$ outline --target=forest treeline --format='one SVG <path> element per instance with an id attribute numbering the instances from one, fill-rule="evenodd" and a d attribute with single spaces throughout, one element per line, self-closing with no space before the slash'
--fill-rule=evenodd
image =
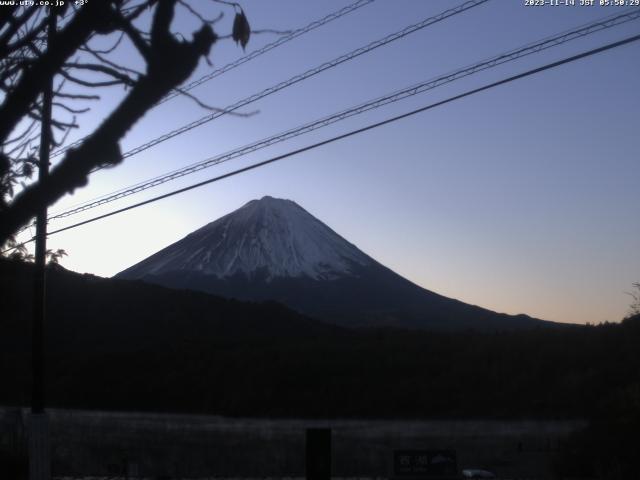
<path id="1" fill-rule="evenodd" d="M 591 418 L 612 417 L 636 409 L 640 404 L 640 320 L 637 316 L 616 324 L 578 327 L 542 328 L 519 332 L 479 333 L 471 331 L 452 333 L 381 329 L 353 331 L 316 322 L 274 303 L 246 303 L 134 282 L 104 279 L 53 268 L 49 273 L 50 302 L 47 323 L 47 403 L 55 407 L 196 412 L 249 416 L 376 417 Z M 0 281 L 4 299 L 0 311 L 1 377 L 0 403 L 28 405 L 30 387 L 30 343 L 29 332 L 31 265 L 5 261 L 0 263 Z"/>
<path id="2" fill-rule="evenodd" d="M 634 477 L 637 438 L 640 422 L 640 314 L 616 323 L 587 326 L 541 327 L 526 331 L 483 333 L 468 331 L 454 333 L 380 329 L 355 331 L 324 324 L 298 314 L 276 303 L 251 303 L 228 300 L 197 292 L 173 290 L 148 284 L 76 274 L 53 265 L 48 272 L 49 300 L 46 327 L 46 402 L 49 407 L 91 409 L 204 413 L 233 416 L 400 418 L 501 418 L 588 419 L 588 427 L 571 435 L 555 455 L 555 469 L 559 477 L 622 479 Z M 0 404 L 27 406 L 30 398 L 30 325 L 33 265 L 0 259 Z M 9 461 L 23 466 L 26 459 Z"/>

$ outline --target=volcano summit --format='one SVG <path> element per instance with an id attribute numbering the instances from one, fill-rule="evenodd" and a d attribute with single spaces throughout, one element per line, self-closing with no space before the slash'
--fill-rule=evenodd
<path id="1" fill-rule="evenodd" d="M 237 210 L 201 228 L 117 275 L 121 279 L 138 279 L 174 288 L 198 290 L 243 300 L 273 300 L 281 302 L 298 311 L 328 322 L 351 327 L 384 326 L 454 330 L 466 329 L 491 330 L 528 328 L 548 323 L 522 315 L 513 316 L 498 313 L 442 296 L 413 284 L 374 260 L 294 202 L 266 196 L 259 200 L 252 200 Z"/>

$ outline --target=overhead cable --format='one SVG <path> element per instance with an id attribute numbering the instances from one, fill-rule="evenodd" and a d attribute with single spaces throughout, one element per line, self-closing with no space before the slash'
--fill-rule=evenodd
<path id="1" fill-rule="evenodd" d="M 201 161 L 97 198 L 51 216 L 50 220 L 64 218 L 140 192 L 179 178 L 239 157 L 327 126 L 345 119 L 427 91 L 471 75 L 515 60 L 615 26 L 640 18 L 640 9 L 633 9 L 624 13 L 604 18 L 579 27 L 518 48 L 471 65 L 431 79 L 323 118 L 291 129 L 222 154 L 213 156 Z"/>
<path id="2" fill-rule="evenodd" d="M 330 22 L 348 14 L 375 1 L 376 0 L 357 0 L 357 1 L 319 19 L 312 22 L 304 27 L 299 28 L 258 49 L 253 51 L 246 55 L 217 69 L 182 87 L 178 90 L 173 90 L 160 100 L 156 105 L 163 103 L 179 95 L 213 79 L 267 52 Z M 53 152 L 52 157 L 57 156 L 81 144 L 88 137 L 85 137 Z"/>
<path id="3" fill-rule="evenodd" d="M 409 26 L 399 31 L 347 53 L 279 83 L 200 118 L 183 126 L 166 133 L 122 154 L 122 158 L 126 159 L 161 143 L 214 120 L 224 115 L 228 114 L 277 92 L 344 63 L 371 51 L 456 15 L 485 3 L 491 0 L 470 0 L 462 4 Z M 93 170 L 93 172 L 100 170 L 100 167 Z M 73 148 L 72 144 L 65 149 Z M 62 153 L 64 149 L 58 151 Z"/>
<path id="4" fill-rule="evenodd" d="M 640 34 L 618 41 L 554 62 L 524 72 L 465 92 L 394 117 L 330 138 L 248 166 L 155 197 L 144 201 L 49 232 L 49 235 L 60 233 L 152 203 L 182 193 L 228 178 L 238 175 L 317 148 L 403 119 L 487 90 L 582 59 L 640 40 Z M 33 241 L 32 239 L 2 252 L 3 254 Z"/>

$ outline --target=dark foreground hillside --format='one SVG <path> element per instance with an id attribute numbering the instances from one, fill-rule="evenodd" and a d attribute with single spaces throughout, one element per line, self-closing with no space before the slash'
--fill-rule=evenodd
<path id="1" fill-rule="evenodd" d="M 469 331 L 456 333 L 385 330 L 351 331 L 314 321 L 274 303 L 243 303 L 194 292 L 173 290 L 136 282 L 103 279 L 54 268 L 48 272 L 50 299 L 47 323 L 47 407 L 133 411 L 203 413 L 232 416 L 324 418 L 467 419 L 586 419 L 590 422 L 544 455 L 560 478 L 633 478 L 640 410 L 640 315 L 617 324 L 583 327 L 546 328 L 489 334 Z M 0 405 L 28 405 L 30 396 L 30 347 L 29 330 L 32 266 L 0 260 Z M 484 431 L 464 450 L 473 458 L 498 441 Z M 0 470 L 25 472 L 26 457 L 6 457 L 0 451 Z M 518 439 L 516 465 L 523 465 Z M 501 469 L 505 469 L 504 459 L 496 459 Z"/>
<path id="2" fill-rule="evenodd" d="M 252 416 L 413 418 L 417 417 L 574 418 L 593 417 L 624 409 L 640 388 L 640 320 L 632 318 L 619 325 L 531 330 L 496 334 L 407 332 L 390 330 L 352 331 L 315 322 L 274 303 L 261 304 L 236 302 L 194 292 L 178 291 L 136 282 L 110 280 L 54 269 L 49 273 L 50 310 L 47 322 L 47 402 L 55 407 L 192 412 Z M 0 309 L 0 373 L 2 381 L 0 404 L 27 405 L 29 397 L 29 318 L 31 267 L 23 264 L 2 261 L 0 272 L 3 299 Z"/>

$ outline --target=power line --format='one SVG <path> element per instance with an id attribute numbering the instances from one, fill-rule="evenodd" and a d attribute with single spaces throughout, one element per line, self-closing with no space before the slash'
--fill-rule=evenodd
<path id="1" fill-rule="evenodd" d="M 295 30 L 288 35 L 281 37 L 277 40 L 234 61 L 196 80 L 181 88 L 182 91 L 188 91 L 221 75 L 263 54 L 308 32 L 373 2 L 375 0 L 359 0 L 354 3 L 311 23 L 305 27 Z M 180 92 L 175 90 L 167 94 L 158 104 L 162 103 L 180 95 Z"/>
<path id="2" fill-rule="evenodd" d="M 153 106 L 161 104 L 179 95 L 183 92 L 188 91 L 229 71 L 265 53 L 319 27 L 348 14 L 375 1 L 376 0 L 357 0 L 357 1 L 320 19 L 316 20 L 305 26 L 295 30 L 289 34 L 281 37 L 274 41 L 254 51 L 207 74 L 183 87 L 179 90 L 173 90 Z M 79 145 L 86 140 L 87 136 L 53 152 L 51 156 L 55 157 Z"/>
<path id="3" fill-rule="evenodd" d="M 193 184 L 117 210 L 101 215 L 49 232 L 50 236 L 130 210 L 191 190 L 264 166 L 268 165 L 287 158 L 373 129 L 377 128 L 452 102 L 541 72 L 613 49 L 640 40 L 640 34 L 618 41 L 541 66 L 465 92 L 411 111 L 331 138 L 323 141 L 312 144 L 246 167 Z M 3 254 L 33 241 L 32 239 L 1 252 Z"/>
<path id="4" fill-rule="evenodd" d="M 214 156 L 186 167 L 182 168 L 97 198 L 51 216 L 49 220 L 64 218 L 111 202 L 219 164 L 327 126 L 345 119 L 424 92 L 465 77 L 565 43 L 636 19 L 640 18 L 640 9 L 632 9 L 621 14 L 603 18 L 572 30 L 565 31 L 561 33 L 490 58 L 472 65 L 429 80 L 332 115 L 241 147 L 226 153 Z"/>
<path id="5" fill-rule="evenodd" d="M 224 115 L 235 111 L 254 102 L 307 79 L 378 48 L 422 29 L 485 3 L 490 0 L 470 0 L 460 5 L 447 10 L 437 15 L 425 19 L 387 36 L 313 68 L 243 99 L 235 103 L 203 117 L 188 124 L 164 134 L 123 154 L 121 158 L 126 159 L 161 143 L 207 123 Z M 101 169 L 106 167 L 97 167 L 92 173 Z"/>

